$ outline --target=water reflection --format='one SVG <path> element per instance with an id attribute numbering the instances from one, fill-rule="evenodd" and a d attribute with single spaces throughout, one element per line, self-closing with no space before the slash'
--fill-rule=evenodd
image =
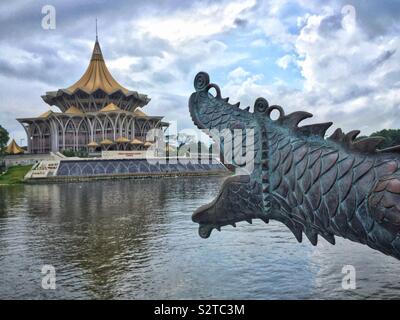
<path id="1" fill-rule="evenodd" d="M 209 240 L 200 239 L 197 234 L 197 227 L 190 219 L 191 211 L 215 197 L 223 177 L 193 177 L 172 179 L 104 181 L 100 182 L 34 186 L 19 186 L 0 189 L 0 266 L 2 273 L 0 280 L 0 298 L 156 298 L 254 298 L 258 299 L 301 298 L 351 298 L 398 297 L 398 262 L 362 246 L 339 240 L 337 246 L 331 246 L 322 240 L 319 246 L 315 248 L 308 243 L 297 244 L 292 235 L 280 224 L 256 222 L 252 225 L 240 224 L 236 230 L 228 226 L 220 233 L 213 233 Z M 344 264 L 354 264 L 359 275 L 357 282 L 358 289 L 354 291 L 341 290 L 341 269 Z M 54 265 L 57 272 L 57 290 L 49 291 L 41 289 L 41 268 L 45 263 Z"/>

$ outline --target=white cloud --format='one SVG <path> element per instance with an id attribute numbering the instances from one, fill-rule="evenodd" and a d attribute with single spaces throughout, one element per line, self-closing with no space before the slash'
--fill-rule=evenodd
<path id="1" fill-rule="evenodd" d="M 250 44 L 251 47 L 257 48 L 261 48 L 266 46 L 267 44 L 265 40 L 263 39 L 257 39 L 253 41 Z"/>
<path id="2" fill-rule="evenodd" d="M 395 127 L 399 125 L 397 120 L 390 116 L 400 109 L 399 88 L 390 76 L 394 74 L 400 75 L 400 66 L 398 62 L 400 58 L 400 37 L 391 35 L 384 35 L 378 38 L 372 39 L 354 22 L 349 22 L 348 16 L 330 15 L 310 16 L 307 21 L 296 41 L 296 51 L 303 58 L 298 62 L 305 80 L 305 91 L 319 94 L 319 101 L 324 101 L 326 109 L 333 114 L 342 113 L 347 115 L 347 119 L 355 119 L 359 113 L 370 113 L 365 122 L 364 128 L 367 132 L 386 127 Z M 376 123 L 376 113 L 385 114 L 387 121 Z"/>
<path id="3" fill-rule="evenodd" d="M 172 15 L 168 13 L 163 16 L 150 17 L 146 16 L 138 20 L 136 24 L 141 32 L 145 32 L 151 35 L 156 36 L 169 41 L 174 44 L 178 44 L 201 37 L 210 36 L 223 32 L 235 27 L 235 20 L 239 14 L 257 4 L 255 0 L 242 0 L 240 1 L 227 1 L 221 4 L 219 3 L 205 5 L 199 2 L 195 7 L 188 10 L 181 10 Z"/>
<path id="4" fill-rule="evenodd" d="M 287 69 L 290 64 L 290 63 L 294 62 L 294 59 L 292 55 L 286 55 L 282 57 L 278 59 L 277 58 L 276 64 L 281 68 L 285 70 Z"/>
<path id="5" fill-rule="evenodd" d="M 249 72 L 245 70 L 241 67 L 237 67 L 228 74 L 228 79 L 235 82 L 243 80 L 245 78 L 250 75 L 250 72 Z"/>
<path id="6" fill-rule="evenodd" d="M 298 35 L 292 41 L 293 52 L 280 58 L 276 62 L 282 69 L 287 69 L 290 63 L 296 63 L 299 67 L 303 78 L 304 88 L 299 90 L 288 87 L 286 83 L 277 79 L 270 85 L 263 84 L 263 76 L 259 74 L 249 74 L 239 82 L 230 80 L 226 87 L 227 92 L 235 99 L 242 101 L 245 105 L 253 103 L 256 97 L 263 96 L 271 102 L 284 106 L 286 112 L 292 112 L 296 110 L 306 110 L 314 113 L 315 117 L 306 122 L 327 121 L 333 121 L 336 127 L 341 127 L 345 130 L 360 129 L 364 135 L 385 128 L 399 128 L 400 100 L 400 64 L 400 37 L 396 34 L 384 34 L 379 37 L 371 38 L 362 27 L 353 20 L 349 20 L 349 15 L 345 12 L 342 16 L 341 10 L 335 11 L 331 8 L 325 8 L 321 14 L 307 14 L 301 22 L 302 27 Z M 240 74 L 245 75 L 247 71 L 241 70 Z"/>

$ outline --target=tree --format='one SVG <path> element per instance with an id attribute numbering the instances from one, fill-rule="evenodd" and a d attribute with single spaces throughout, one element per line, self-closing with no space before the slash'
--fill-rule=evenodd
<path id="1" fill-rule="evenodd" d="M 400 145 L 400 129 L 385 129 L 371 134 L 371 137 L 376 136 L 380 136 L 384 138 L 386 139 L 379 145 L 379 149 L 382 149 L 392 147 L 398 145 Z"/>
<path id="2" fill-rule="evenodd" d="M 7 143 L 9 139 L 9 134 L 7 130 L 0 125 L 0 154 L 3 154 L 4 150 L 4 149 L 7 145 Z"/>

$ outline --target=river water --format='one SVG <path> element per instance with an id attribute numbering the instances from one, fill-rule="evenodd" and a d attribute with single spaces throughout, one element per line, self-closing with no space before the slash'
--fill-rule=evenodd
<path id="1" fill-rule="evenodd" d="M 139 299 L 302 299 L 355 298 L 359 299 L 400 298 L 400 262 L 362 245 L 338 238 L 334 247 L 321 238 L 316 248 L 306 240 L 298 244 L 293 235 L 281 224 L 272 222 L 268 225 L 256 220 L 253 224 L 239 223 L 237 228 L 226 226 L 220 233 L 214 230 L 209 240 L 198 237 L 197 226 L 191 220 L 191 214 L 197 207 L 210 201 L 215 197 L 224 178 L 215 176 L 142 180 L 120 180 L 83 183 L 4 187 L 0 188 L 0 298 L 17 298 Z M 42 268 L 45 264 L 54 266 L 56 274 L 56 290 L 42 289 Z M 356 273 L 356 290 L 342 289 L 342 268 L 346 265 L 354 266 Z"/>

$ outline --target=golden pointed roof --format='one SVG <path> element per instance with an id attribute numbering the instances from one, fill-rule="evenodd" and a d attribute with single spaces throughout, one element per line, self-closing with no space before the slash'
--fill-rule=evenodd
<path id="1" fill-rule="evenodd" d="M 100 144 L 103 145 L 109 145 L 113 144 L 113 141 L 112 141 L 108 139 L 105 139 L 101 141 Z"/>
<path id="2" fill-rule="evenodd" d="M 94 141 L 93 141 L 88 144 L 86 145 L 89 147 L 97 147 L 100 145 Z"/>
<path id="3" fill-rule="evenodd" d="M 137 108 L 134 110 L 134 114 L 137 116 L 145 117 L 147 116 L 140 108 Z"/>
<path id="4" fill-rule="evenodd" d="M 74 106 L 72 106 L 68 108 L 65 112 L 67 114 L 71 114 L 82 115 L 83 113 L 82 111 Z"/>
<path id="5" fill-rule="evenodd" d="M 109 104 L 100 110 L 100 112 L 104 112 L 117 111 L 121 111 L 121 109 L 113 103 L 111 103 Z"/>
<path id="6" fill-rule="evenodd" d="M 141 145 L 144 143 L 142 141 L 136 138 L 134 138 L 131 142 L 131 144 L 136 145 Z"/>
<path id="7" fill-rule="evenodd" d="M 39 118 L 47 118 L 48 117 L 53 113 L 52 110 L 50 110 L 40 115 Z"/>
<path id="8" fill-rule="evenodd" d="M 127 111 L 133 111 L 138 106 L 143 107 L 149 103 L 150 99 L 147 95 L 134 91 L 129 90 L 118 83 L 112 76 L 108 69 L 104 60 L 97 37 L 89 65 L 81 78 L 75 83 L 67 88 L 54 91 L 49 91 L 42 95 L 42 99 L 51 106 L 56 106 L 64 112 L 69 108 L 68 101 L 71 101 L 70 97 L 84 100 L 86 95 L 93 95 L 98 90 L 102 90 L 111 101 L 116 101 L 121 93 L 125 98 L 129 97 L 128 102 L 124 107 Z M 80 91 L 86 92 L 83 95 L 79 94 Z M 68 99 L 63 99 L 65 95 Z M 112 95 L 117 92 L 116 96 Z"/>
<path id="9" fill-rule="evenodd" d="M 119 143 L 126 143 L 131 141 L 127 138 L 125 137 L 124 137 L 120 137 L 116 139 L 116 142 Z"/>
<path id="10" fill-rule="evenodd" d="M 152 143 L 148 141 L 147 140 L 144 144 L 145 147 L 149 147 L 154 143 Z"/>
<path id="11" fill-rule="evenodd" d="M 73 92 L 80 89 L 88 93 L 92 93 L 98 89 L 102 89 L 104 91 L 109 94 L 118 90 L 121 90 L 124 94 L 128 94 L 130 91 L 122 86 L 113 78 L 106 65 L 103 57 L 99 43 L 96 39 L 92 55 L 91 60 L 87 69 L 81 78 L 74 84 L 66 89 L 71 92 Z"/>
<path id="12" fill-rule="evenodd" d="M 7 148 L 6 146 L 5 152 L 8 154 L 20 154 L 25 152 L 25 150 L 18 146 L 18 145 L 13 138 Z"/>

